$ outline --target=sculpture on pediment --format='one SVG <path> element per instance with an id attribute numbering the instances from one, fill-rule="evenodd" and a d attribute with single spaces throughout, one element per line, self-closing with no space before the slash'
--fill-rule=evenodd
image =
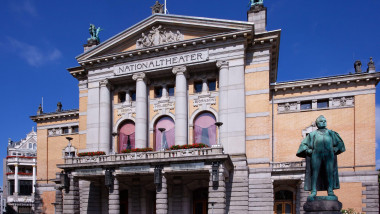
<path id="1" fill-rule="evenodd" d="M 93 42 L 101 43 L 100 42 L 99 35 L 100 31 L 104 30 L 99 27 L 97 29 L 94 24 L 90 24 L 89 31 L 91 37 L 87 39 L 88 41 L 88 43 Z"/>
<path id="2" fill-rule="evenodd" d="M 160 25 L 161 26 L 155 27 L 154 25 L 147 35 L 144 33 L 142 33 L 142 37 L 137 40 L 136 45 L 137 48 L 141 48 L 150 47 L 163 44 L 180 41 L 184 40 L 184 36 L 177 29 L 177 33 L 173 33 L 172 31 L 168 31 Z"/>

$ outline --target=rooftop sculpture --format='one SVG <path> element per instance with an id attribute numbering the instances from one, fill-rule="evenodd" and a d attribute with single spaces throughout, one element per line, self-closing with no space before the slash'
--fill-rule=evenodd
<path id="1" fill-rule="evenodd" d="M 263 5 L 263 1 L 265 0 L 250 0 L 250 6 L 253 7 L 257 5 Z"/>
<path id="2" fill-rule="evenodd" d="M 99 28 L 101 27 L 96 28 L 94 24 L 90 24 L 89 31 L 91 37 L 87 39 L 88 43 L 93 43 L 91 42 L 100 43 L 99 34 L 99 32 L 103 30 L 103 29 Z"/>

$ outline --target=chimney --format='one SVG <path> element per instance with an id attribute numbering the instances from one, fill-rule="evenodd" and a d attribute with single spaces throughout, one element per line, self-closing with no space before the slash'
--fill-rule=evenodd
<path id="1" fill-rule="evenodd" d="M 370 73 L 375 73 L 376 72 L 375 65 L 373 61 L 373 59 L 374 58 L 370 57 L 370 62 L 368 63 L 368 67 L 367 72 Z"/>
<path id="2" fill-rule="evenodd" d="M 248 22 L 250 22 L 254 23 L 255 33 L 259 33 L 266 32 L 267 18 L 267 9 L 263 4 L 263 0 L 251 0 L 250 6 L 250 10 L 247 12 Z"/>

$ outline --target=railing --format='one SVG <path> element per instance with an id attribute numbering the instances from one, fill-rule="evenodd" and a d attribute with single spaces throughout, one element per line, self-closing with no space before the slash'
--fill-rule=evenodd
<path id="1" fill-rule="evenodd" d="M 306 164 L 306 162 L 304 161 L 300 161 L 296 162 L 275 162 L 271 163 L 271 168 L 272 166 L 273 171 L 290 171 L 297 170 L 305 168 Z"/>
<path id="2" fill-rule="evenodd" d="M 171 150 L 164 151 L 146 152 L 127 153 L 121 154 L 110 155 L 92 156 L 69 158 L 65 158 L 65 164 L 73 164 L 94 163 L 115 162 L 119 161 L 142 160 L 149 160 L 167 158 L 175 158 L 186 157 L 205 156 L 223 154 L 223 147 L 218 147 L 216 148 L 211 148 L 193 149 Z"/>
<path id="3" fill-rule="evenodd" d="M 36 161 L 36 157 L 31 157 L 17 156 L 19 157 L 15 156 L 9 156 L 5 159 L 7 160 L 7 164 L 25 164 L 23 163 L 28 164 L 35 163 Z"/>
<path id="4" fill-rule="evenodd" d="M 18 179 L 20 180 L 27 179 L 25 180 L 32 179 L 33 176 L 31 172 L 29 176 L 29 174 L 25 175 L 27 174 L 18 174 Z M 13 174 L 7 174 L 8 181 L 10 178 L 10 180 L 14 180 L 15 178 L 14 172 Z"/>
<path id="5" fill-rule="evenodd" d="M 32 203 L 33 201 L 33 196 L 19 196 L 21 195 L 17 196 L 11 195 L 12 196 L 7 196 L 7 203 Z"/>

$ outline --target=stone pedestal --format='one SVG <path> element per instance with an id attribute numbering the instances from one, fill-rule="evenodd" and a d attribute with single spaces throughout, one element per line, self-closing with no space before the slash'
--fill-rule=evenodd
<path id="1" fill-rule="evenodd" d="M 327 198 L 322 196 L 320 197 L 316 196 L 312 201 L 309 197 L 307 201 L 303 206 L 305 213 L 306 214 L 341 214 L 340 210 L 342 209 L 342 203 L 337 200 L 326 200 Z"/>

